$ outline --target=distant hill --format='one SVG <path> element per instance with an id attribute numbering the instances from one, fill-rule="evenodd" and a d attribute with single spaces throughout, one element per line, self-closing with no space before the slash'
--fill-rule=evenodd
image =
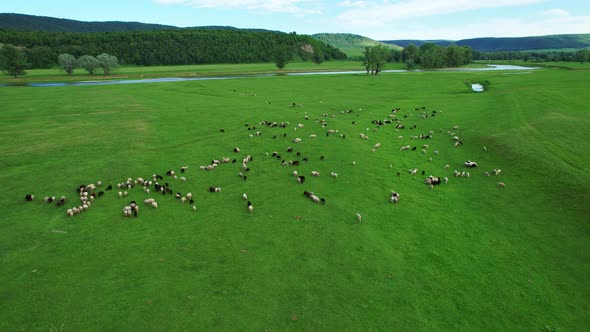
<path id="1" fill-rule="evenodd" d="M 465 39 L 456 41 L 440 40 L 393 40 L 381 41 L 385 43 L 399 45 L 404 47 L 411 43 L 417 46 L 430 42 L 443 46 L 447 46 L 453 42 L 459 45 L 468 46 L 475 50 L 482 52 L 509 51 L 555 50 L 564 49 L 580 49 L 590 46 L 590 34 L 564 34 L 562 35 L 532 36 L 530 37 L 501 37 L 497 38 L 491 37 L 481 38 Z"/>
<path id="2" fill-rule="evenodd" d="M 178 29 L 178 27 L 156 24 L 151 24 L 136 22 L 123 22 L 119 21 L 101 22 L 88 22 L 50 17 L 20 14 L 6 13 L 0 13 L 0 28 L 5 29 L 29 31 L 64 32 L 113 32 L 136 31 L 146 31 L 166 29 Z"/>
<path id="3" fill-rule="evenodd" d="M 312 35 L 312 37 L 339 49 L 343 52 L 346 53 L 349 58 L 358 57 L 362 56 L 362 53 L 367 46 L 374 46 L 380 44 L 384 45 L 392 49 L 396 49 L 401 50 L 401 47 L 392 43 L 383 43 L 363 36 L 345 33 L 320 33 Z"/>

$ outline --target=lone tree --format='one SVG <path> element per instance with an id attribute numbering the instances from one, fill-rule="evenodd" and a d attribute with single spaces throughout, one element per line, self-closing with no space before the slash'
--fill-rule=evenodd
<path id="1" fill-rule="evenodd" d="M 16 47 L 10 44 L 4 44 L 0 49 L 0 69 L 15 78 L 19 75 L 23 75 L 26 74 L 25 70 L 29 65 L 26 59 L 24 52 Z"/>
<path id="2" fill-rule="evenodd" d="M 367 72 L 367 76 L 370 72 L 373 75 L 378 75 L 379 72 L 382 71 L 390 55 L 390 50 L 386 46 L 382 45 L 379 45 L 371 47 L 365 47 L 365 51 L 363 53 L 363 65 Z"/>
<path id="3" fill-rule="evenodd" d="M 98 67 L 100 67 L 98 60 L 94 57 L 89 55 L 84 55 L 80 57 L 79 57 L 77 61 L 78 66 L 85 69 L 88 73 L 92 75 Z"/>
<path id="4" fill-rule="evenodd" d="M 313 62 L 318 65 L 322 63 L 324 60 L 324 55 L 322 51 L 318 49 L 314 49 L 313 56 L 312 54 Z"/>
<path id="5" fill-rule="evenodd" d="M 291 48 L 287 46 L 283 46 L 277 48 L 274 55 L 274 60 L 276 65 L 279 70 L 282 70 L 291 59 L 292 55 Z"/>
<path id="6" fill-rule="evenodd" d="M 98 60 L 99 65 L 103 70 L 104 71 L 104 75 L 106 76 L 110 75 L 111 71 L 115 70 L 120 67 L 119 66 L 118 60 L 116 56 L 111 55 L 104 53 L 102 53 L 96 57 L 97 62 Z"/>
<path id="7" fill-rule="evenodd" d="M 77 62 L 74 56 L 66 53 L 67 54 L 60 54 L 58 57 L 58 62 L 60 67 L 66 72 L 68 76 L 71 76 L 74 70 L 77 66 Z"/>

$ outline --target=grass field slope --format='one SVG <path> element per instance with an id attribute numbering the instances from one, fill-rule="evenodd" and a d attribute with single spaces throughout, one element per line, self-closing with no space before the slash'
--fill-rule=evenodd
<path id="1" fill-rule="evenodd" d="M 56 87 L 1 87 L 0 207 L 0 331 L 177 330 L 325 331 L 395 330 L 586 331 L 590 325 L 590 223 L 590 168 L 590 121 L 587 112 L 588 71 L 541 69 L 535 71 L 462 73 L 452 72 L 384 73 L 378 76 L 352 75 L 283 76 L 168 83 Z M 81 185 L 96 196 L 87 210 L 68 218 L 66 210 L 82 205 L 79 190 Z M 487 82 L 488 91 L 478 94 L 467 90 L 464 81 Z M 133 200 L 140 206 L 136 216 L 125 217 L 123 211 Z M 43 197 L 66 197 L 65 204 L 47 203 Z M 431 175 L 441 180 L 431 187 L 424 181 Z M 397 204 L 390 203 L 393 190 L 400 195 Z M 478 167 L 466 168 L 465 161 L 477 162 Z M 143 203 L 153 197 L 158 208 Z M 159 194 L 155 182 L 164 187 L 165 195 Z M 294 170 L 306 180 L 297 182 Z M 36 197 L 26 202 L 27 193 Z"/>
<path id="2" fill-rule="evenodd" d="M 312 37 L 329 44 L 337 48 L 346 53 L 349 58 L 353 58 L 360 57 L 365 49 L 365 47 L 369 47 L 377 45 L 385 45 L 392 49 L 401 50 L 402 47 L 391 43 L 385 44 L 363 36 L 345 33 L 321 33 L 312 35 Z"/>

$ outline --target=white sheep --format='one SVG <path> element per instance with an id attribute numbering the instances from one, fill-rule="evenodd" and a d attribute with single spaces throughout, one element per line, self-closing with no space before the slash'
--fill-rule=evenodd
<path id="1" fill-rule="evenodd" d="M 120 190 L 118 193 L 118 197 L 120 198 L 123 197 L 123 194 Z"/>
<path id="2" fill-rule="evenodd" d="M 336 177 L 334 178 L 338 177 L 338 174 L 334 172 L 331 172 L 330 176 L 332 177 Z"/>
<path id="3" fill-rule="evenodd" d="M 504 182 L 498 182 L 497 186 L 500 188 L 505 188 L 506 186 Z"/>
<path id="4" fill-rule="evenodd" d="M 311 171 L 311 175 L 317 177 L 321 176 L 320 175 L 320 173 L 316 171 Z"/>
<path id="5" fill-rule="evenodd" d="M 158 208 L 158 203 L 156 201 L 152 201 L 154 202 L 151 202 L 151 206 L 154 208 Z"/>
<path id="6" fill-rule="evenodd" d="M 296 177 L 298 176 L 298 172 L 296 171 L 297 170 L 293 171 L 292 175 Z"/>
<path id="7" fill-rule="evenodd" d="M 249 204 L 251 205 L 248 205 L 248 209 L 249 213 L 252 213 L 254 208 L 253 209 L 253 205 Z"/>
<path id="8" fill-rule="evenodd" d="M 192 207 L 193 211 L 195 211 L 196 213 L 197 209 L 196 205 L 193 205 Z"/>
<path id="9" fill-rule="evenodd" d="M 247 194 L 245 192 L 242 196 L 243 201 L 244 200 L 248 200 Z"/>
<path id="10" fill-rule="evenodd" d="M 317 138 L 317 134 L 312 134 L 308 137 L 311 138 L 315 138 L 313 139 Z"/>
<path id="11" fill-rule="evenodd" d="M 187 180 L 186 177 L 182 176 L 181 178 L 180 176 L 180 180 L 184 182 L 188 181 Z"/>
<path id="12" fill-rule="evenodd" d="M 357 222 L 361 223 L 362 221 L 362 217 L 360 213 L 356 213 L 356 218 Z"/>
<path id="13" fill-rule="evenodd" d="M 380 148 L 381 147 L 381 143 L 376 143 L 378 144 L 375 144 L 373 148 L 376 149 Z"/>

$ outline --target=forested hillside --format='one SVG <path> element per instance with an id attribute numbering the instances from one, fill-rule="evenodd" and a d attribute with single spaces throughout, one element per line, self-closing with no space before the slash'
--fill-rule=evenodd
<path id="1" fill-rule="evenodd" d="M 423 41 L 421 40 L 389 40 L 381 42 L 398 45 L 405 47 L 410 44 L 420 46 L 426 43 L 433 43 L 442 46 L 447 46 L 452 43 L 463 46 L 468 46 L 477 51 L 482 52 L 513 51 L 536 50 L 543 50 L 552 49 L 556 50 L 563 49 L 580 49 L 590 46 L 590 34 L 566 34 L 562 35 L 555 35 L 507 38 L 491 38 L 493 37 L 466 39 L 456 41 L 440 40 Z"/>
<path id="2" fill-rule="evenodd" d="M 135 22 L 107 21 L 108 22 L 86 22 L 68 19 L 20 14 L 6 13 L 0 13 L 0 29 L 6 29 L 26 31 L 66 32 L 100 32 L 135 31 L 143 31 L 167 29 L 177 29 L 177 27 L 173 26 Z"/>
<path id="3" fill-rule="evenodd" d="M 76 33 L 0 30 L 0 43 L 9 44 L 25 48 L 28 60 L 34 68 L 46 68 L 55 64 L 59 54 L 66 53 L 74 55 L 76 58 L 82 55 L 95 55 L 106 53 L 117 56 L 123 64 L 152 65 L 202 64 L 213 63 L 248 63 L 273 61 L 276 52 L 280 49 L 291 53 L 295 59 L 309 61 L 317 57 L 323 60 L 346 59 L 346 54 L 331 46 L 315 39 L 310 36 L 267 31 L 255 31 L 206 28 L 208 29 L 181 29 L 146 31 L 90 33 Z"/>

